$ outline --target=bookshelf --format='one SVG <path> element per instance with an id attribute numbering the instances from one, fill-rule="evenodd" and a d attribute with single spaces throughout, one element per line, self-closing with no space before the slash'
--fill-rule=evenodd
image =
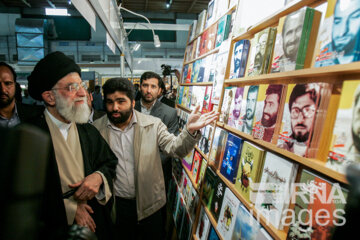
<path id="1" fill-rule="evenodd" d="M 279 155 L 293 163 L 298 164 L 299 168 L 294 182 L 298 182 L 300 178 L 300 174 L 303 169 L 311 171 L 335 183 L 346 186 L 348 182 L 345 175 L 327 167 L 326 163 L 331 143 L 331 139 L 335 123 L 337 111 L 339 107 L 342 87 L 343 82 L 349 80 L 360 80 L 360 62 L 356 62 L 340 65 L 321 67 L 314 68 L 315 52 L 312 56 L 311 67 L 293 71 L 274 73 L 268 73 L 256 76 L 248 76 L 232 79 L 229 78 L 230 72 L 231 57 L 235 43 L 243 39 L 251 39 L 256 34 L 269 27 L 275 27 L 279 24 L 279 19 L 306 6 L 315 7 L 327 2 L 324 0 L 303 0 L 292 2 L 276 12 L 250 27 L 247 31 L 242 33 L 237 36 L 230 36 L 230 43 L 229 52 L 223 86 L 220 100 L 218 104 L 217 111 L 221 112 L 222 103 L 224 98 L 224 89 L 229 86 L 241 86 L 265 84 L 291 84 L 321 82 L 331 83 L 332 87 L 329 99 L 329 105 L 319 138 L 319 148 L 314 157 L 310 158 L 300 156 L 278 147 L 275 143 L 277 139 L 270 142 L 260 140 L 235 128 L 221 122 L 216 122 L 215 127 L 223 129 L 267 151 Z M 221 174 L 219 169 L 209 163 L 209 158 L 196 146 L 195 148 L 202 156 L 216 174 L 260 223 L 263 228 L 275 239 L 286 239 L 290 228 L 286 225 L 283 230 L 279 230 L 267 222 L 266 218 L 250 203 L 239 193 L 234 184 Z M 201 204 L 209 218 L 212 225 L 215 229 L 220 239 L 223 239 L 216 229 L 217 223 L 211 212 L 200 198 Z M 186 62 L 184 57 L 184 65 L 192 63 L 198 60 L 219 52 L 219 47 Z M 202 82 L 200 83 L 183 83 L 179 86 L 211 86 L 213 82 Z M 218 23 L 219 19 L 217 20 L 192 39 L 188 44 L 190 44 L 213 25 Z M 189 113 L 191 110 L 178 104 L 177 107 Z M 184 167 L 189 178 L 192 179 L 191 173 Z M 233 6 L 226 14 L 230 13 L 237 8 Z M 288 208 L 293 210 L 295 204 L 291 203 Z M 193 232 L 196 232 L 197 225 L 193 227 Z M 192 234 L 192 238 L 197 239 L 196 234 Z M 211 139 L 214 140 L 214 131 Z M 212 146 L 210 146 L 210 154 Z"/>

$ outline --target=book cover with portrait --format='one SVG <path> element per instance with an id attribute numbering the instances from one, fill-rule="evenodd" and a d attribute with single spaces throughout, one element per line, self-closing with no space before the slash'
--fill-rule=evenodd
<path id="1" fill-rule="evenodd" d="M 239 137 L 230 133 L 228 135 L 226 144 L 222 161 L 221 163 L 220 172 L 223 176 L 227 178 L 230 182 L 234 183 L 235 181 L 239 160 L 240 154 L 242 150 L 244 140 Z"/>
<path id="2" fill-rule="evenodd" d="M 284 214 L 284 210 L 288 207 L 292 194 L 293 184 L 295 180 L 298 165 L 270 152 L 266 152 L 265 160 L 261 179 L 258 188 L 255 205 L 256 209 L 277 229 L 282 230 L 283 228 L 281 221 Z"/>
<path id="3" fill-rule="evenodd" d="M 328 0 L 327 8 L 324 21 L 321 27 L 318 39 L 316 56 L 315 61 L 315 67 L 327 66 L 331 65 L 352 63 L 350 62 L 360 61 L 360 30 L 358 20 L 359 22 L 360 1 L 356 0 Z"/>
<path id="4" fill-rule="evenodd" d="M 234 104 L 234 100 L 236 88 L 237 87 L 231 86 L 227 87 L 225 87 L 223 98 L 222 106 L 221 110 L 220 121 L 221 121 L 225 124 L 229 124 L 228 123 L 230 117 L 230 114 L 232 114 L 230 110 L 231 109 L 233 104 Z"/>
<path id="5" fill-rule="evenodd" d="M 278 84 L 259 84 L 259 90 L 254 118 L 253 130 L 252 134 L 255 138 L 270 142 L 272 141 L 275 132 L 278 132 L 282 115 L 281 115 L 283 107 L 284 101 L 284 85 Z"/>
<path id="6" fill-rule="evenodd" d="M 229 78 L 231 79 L 243 77 L 245 74 L 246 66 L 248 58 L 248 54 L 250 49 L 250 41 L 246 39 L 242 39 L 234 44 L 231 61 Z"/>
<path id="7" fill-rule="evenodd" d="M 263 73 L 264 66 L 266 57 L 265 56 L 266 50 L 268 45 L 268 41 L 270 37 L 270 32 L 271 28 L 269 27 L 265 29 L 255 34 L 255 35 L 251 42 L 251 47 L 249 59 L 249 62 L 247 70 L 247 76 L 255 76 L 259 75 Z"/>
<path id="8" fill-rule="evenodd" d="M 355 162 L 360 162 L 360 110 L 360 104 L 359 100 L 360 94 L 360 80 L 355 81 L 351 80 L 352 81 L 344 81 L 342 87 L 340 100 L 332 136 L 332 139 L 328 156 L 327 165 L 330 168 L 344 174 L 347 166 Z"/>
<path id="9" fill-rule="evenodd" d="M 313 54 L 321 16 L 321 12 L 309 7 L 304 7 L 284 17 L 280 18 L 276 37 L 273 57 L 272 62 L 271 72 L 279 72 L 292 71 L 298 69 L 302 69 L 305 67 L 310 67 Z"/>
<path id="10" fill-rule="evenodd" d="M 243 103 L 244 99 L 243 98 L 244 91 L 244 87 L 235 87 L 234 95 L 233 100 L 230 106 L 230 109 L 227 124 L 232 127 L 234 128 L 238 128 L 239 126 L 239 122 L 240 118 L 241 110 Z"/>
<path id="11" fill-rule="evenodd" d="M 299 182 L 300 184 L 296 189 L 297 193 L 294 208 L 295 214 L 292 214 L 293 219 L 289 229 L 287 239 L 292 240 L 299 239 L 300 235 L 302 238 L 315 240 L 320 239 L 331 239 L 334 228 L 336 225 L 347 220 L 344 217 L 345 211 L 344 209 L 347 201 L 348 191 L 337 183 L 333 183 L 307 170 L 303 170 L 301 174 Z"/>
<path id="12" fill-rule="evenodd" d="M 220 214 L 217 223 L 217 229 L 223 239 L 230 239 L 233 233 L 234 228 L 238 209 L 239 209 L 240 201 L 232 192 L 229 188 L 226 188 L 225 193 L 223 200 Z"/>
<path id="13" fill-rule="evenodd" d="M 245 86 L 244 88 L 243 97 L 238 125 L 236 125 L 239 130 L 247 134 L 252 135 L 254 118 L 256 110 L 256 105 L 258 96 L 259 86 L 257 85 L 252 85 L 250 86 Z"/>
<path id="14" fill-rule="evenodd" d="M 235 187 L 244 198 L 250 203 L 255 203 L 256 197 L 256 189 L 254 184 L 259 183 L 261 177 L 262 169 L 263 171 L 264 157 L 265 151 L 261 148 L 249 142 L 245 141 L 243 145 L 240 160 L 239 166 L 236 178 Z"/>
<path id="15" fill-rule="evenodd" d="M 287 90 L 286 97 L 284 105 L 283 114 L 277 145 L 279 147 L 294 153 L 300 156 L 308 156 L 308 151 L 312 137 L 316 118 L 317 117 L 321 90 L 321 83 L 309 83 L 307 84 L 289 84 Z M 321 100 L 325 100 L 323 95 Z"/>

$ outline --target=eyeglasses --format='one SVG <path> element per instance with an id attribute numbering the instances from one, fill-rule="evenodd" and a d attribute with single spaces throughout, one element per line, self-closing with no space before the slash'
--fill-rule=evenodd
<path id="1" fill-rule="evenodd" d="M 65 87 L 59 88 L 52 88 L 52 90 L 65 89 L 69 91 L 70 92 L 76 92 L 80 90 L 80 88 L 84 88 L 82 89 L 87 90 L 88 87 L 87 86 L 85 82 L 81 82 L 80 84 L 78 83 L 72 83 Z"/>
<path id="2" fill-rule="evenodd" d="M 291 110 L 290 114 L 292 119 L 294 119 L 298 118 L 300 113 L 302 113 L 303 117 L 306 118 L 312 118 L 314 116 L 315 112 L 315 108 L 311 106 L 306 106 L 302 108 L 293 107 Z"/>

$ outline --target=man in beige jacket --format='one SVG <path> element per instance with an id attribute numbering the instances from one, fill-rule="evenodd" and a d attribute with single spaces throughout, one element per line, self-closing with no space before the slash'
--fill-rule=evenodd
<path id="1" fill-rule="evenodd" d="M 187 126 L 177 137 L 167 131 L 166 127 L 159 118 L 146 115 L 134 110 L 134 88 L 131 82 L 123 78 L 114 78 L 107 81 L 103 87 L 107 115 L 95 121 L 94 125 L 100 132 L 118 158 L 118 162 L 114 184 L 114 191 L 116 207 L 116 219 L 115 228 L 118 234 L 118 239 L 161 239 L 162 221 L 160 209 L 166 204 L 166 196 L 160 154 L 160 149 L 168 155 L 181 158 L 187 155 L 193 148 L 200 138 L 199 129 L 213 122 L 219 115 L 213 112 L 201 115 L 198 108 L 189 116 Z"/>

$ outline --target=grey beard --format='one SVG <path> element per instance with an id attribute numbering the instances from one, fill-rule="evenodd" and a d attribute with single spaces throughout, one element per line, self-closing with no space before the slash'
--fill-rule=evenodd
<path id="1" fill-rule="evenodd" d="M 62 96 L 55 91 L 56 108 L 60 115 L 69 121 L 79 123 L 87 123 L 89 119 L 91 112 L 91 110 L 87 104 L 87 97 L 80 98 L 75 100 L 84 100 L 83 104 L 76 106 L 74 102 L 70 103 L 67 99 Z"/>

